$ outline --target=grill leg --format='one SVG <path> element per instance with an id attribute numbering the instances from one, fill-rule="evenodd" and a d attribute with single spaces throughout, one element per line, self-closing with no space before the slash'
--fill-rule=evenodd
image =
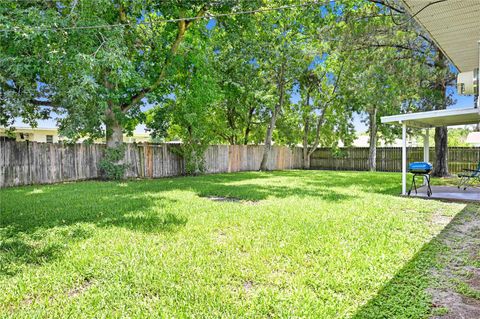
<path id="1" fill-rule="evenodd" d="M 474 182 L 474 178 L 473 177 L 469 177 L 471 178 L 468 178 L 464 184 L 464 189 L 465 191 L 468 187 L 472 187 Z"/>
<path id="2" fill-rule="evenodd" d="M 412 181 L 412 182 L 410 186 L 410 188 L 407 194 L 410 196 L 411 194 L 412 189 L 415 187 L 415 192 L 417 192 L 416 189 L 415 178 L 415 174 L 413 174 Z"/>
<path id="3" fill-rule="evenodd" d="M 425 176 L 427 183 L 427 196 L 429 197 L 433 194 L 430 183 L 430 175 L 425 175 Z"/>
<path id="4" fill-rule="evenodd" d="M 417 189 L 416 180 L 416 176 L 418 175 L 414 174 L 413 179 L 413 183 L 415 191 L 415 194 L 418 194 Z"/>

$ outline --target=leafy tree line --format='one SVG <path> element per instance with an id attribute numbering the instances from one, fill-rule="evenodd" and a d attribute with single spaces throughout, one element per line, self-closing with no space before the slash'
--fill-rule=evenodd
<path id="1" fill-rule="evenodd" d="M 265 170 L 272 144 L 303 145 L 304 168 L 310 167 L 310 155 L 320 146 L 336 147 L 340 141 L 349 146 L 354 137 L 353 115 L 362 113 L 369 128 L 371 150 L 370 169 L 375 170 L 375 150 L 379 134 L 388 140 L 397 136 L 398 130 L 379 122 L 381 116 L 407 111 L 445 108 L 450 102 L 445 90 L 452 78 L 446 60 L 430 40 L 417 29 L 398 3 L 379 0 L 347 0 L 322 3 L 289 1 L 241 0 L 208 1 L 190 0 L 93 0 L 21 1 L 5 0 L 0 7 L 0 83 L 0 125 L 9 126 L 18 118 L 35 127 L 37 119 L 56 117 L 62 134 L 72 139 L 106 137 L 107 145 L 116 155 L 113 165 L 123 166 L 121 147 L 124 133 L 132 133 L 138 123 L 145 123 L 156 139 L 182 140 L 180 151 L 186 160 L 188 173 L 200 173 L 203 168 L 203 152 L 210 143 L 247 144 L 265 144 L 264 153 L 260 169 Z M 440 128 L 435 134 L 440 154 L 446 144 L 446 129 Z M 445 163 L 439 162 L 440 175 L 447 173 Z"/>

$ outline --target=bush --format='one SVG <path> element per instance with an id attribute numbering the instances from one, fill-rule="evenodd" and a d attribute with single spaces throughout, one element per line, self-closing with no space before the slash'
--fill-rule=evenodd
<path id="1" fill-rule="evenodd" d="M 123 162 L 124 158 L 125 147 L 122 145 L 116 148 L 107 148 L 105 152 L 104 156 L 100 163 L 100 168 L 102 169 L 103 177 L 108 180 L 119 180 L 124 178 L 125 171 L 128 165 Z"/>
<path id="2" fill-rule="evenodd" d="M 185 167 L 185 175 L 199 175 L 205 172 L 205 163 L 204 154 L 208 146 L 207 144 L 195 143 L 187 143 L 180 144 L 177 148 L 173 148 L 172 151 L 180 155 L 184 159 Z"/>

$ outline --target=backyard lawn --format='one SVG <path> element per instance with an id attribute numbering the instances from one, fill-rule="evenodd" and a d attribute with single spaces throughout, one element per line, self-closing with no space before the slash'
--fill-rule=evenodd
<path id="1" fill-rule="evenodd" d="M 452 253 L 442 240 L 442 234 L 457 221 L 479 219 L 480 206 L 398 197 L 401 174 L 381 173 L 313 171 L 282 171 L 267 173 L 252 172 L 125 182 L 84 182 L 12 188 L 0 190 L 0 317 L 23 318 L 46 317 L 125 317 L 206 318 L 210 317 L 405 318 L 420 318 L 447 312 L 446 308 L 435 308 L 427 288 L 445 284 L 434 269 L 442 269 Z M 464 254 L 456 262 L 480 266 L 478 255 Z M 472 298 L 480 298 L 476 291 L 456 282 Z"/>

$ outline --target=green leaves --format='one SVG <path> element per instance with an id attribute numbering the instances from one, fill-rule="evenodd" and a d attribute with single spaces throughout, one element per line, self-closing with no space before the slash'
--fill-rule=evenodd
<path id="1" fill-rule="evenodd" d="M 105 178 L 109 180 L 119 180 L 123 178 L 127 165 L 123 163 L 125 149 L 123 145 L 116 148 L 108 148 L 105 150 L 105 154 L 104 158 L 100 161 L 100 167 L 102 170 Z"/>
<path id="2" fill-rule="evenodd" d="M 135 124 L 146 121 L 157 138 L 178 139 L 200 145 L 208 143 L 262 143 L 273 112 L 279 104 L 278 125 L 273 140 L 278 143 L 297 144 L 306 138 L 308 144 L 335 145 L 340 140 L 348 141 L 352 137 L 351 118 L 354 111 L 364 113 L 375 107 L 381 116 L 409 109 L 431 109 L 441 98 L 431 85 L 449 77 L 447 66 L 435 65 L 435 53 L 428 42 L 409 24 L 398 26 L 393 23 L 388 9 L 366 0 L 346 0 L 323 6 L 314 5 L 252 14 L 215 17 L 215 27 L 206 28 L 207 19 L 167 22 L 163 20 L 206 15 L 205 10 L 211 15 L 262 8 L 270 8 L 298 3 L 293 1 L 223 1 L 216 3 L 197 1 L 111 0 L 63 0 L 55 2 L 22 2 L 6 0 L 0 8 L 0 28 L 15 31 L 0 34 L 0 124 L 10 125 L 17 116 L 34 125 L 36 120 L 54 112 L 61 115 L 59 121 L 63 133 L 74 140 L 80 136 L 98 137 L 106 132 L 105 112 L 110 110 L 126 132 L 132 131 Z M 379 126 L 384 135 L 395 133 L 389 127 Z M 307 83 L 309 75 L 317 78 L 314 84 Z M 395 19 L 399 21 L 406 18 L 395 14 Z M 316 123 L 322 124 L 317 135 Z M 145 115 L 144 110 L 156 106 Z M 311 124 L 305 131 L 306 120 Z"/>

